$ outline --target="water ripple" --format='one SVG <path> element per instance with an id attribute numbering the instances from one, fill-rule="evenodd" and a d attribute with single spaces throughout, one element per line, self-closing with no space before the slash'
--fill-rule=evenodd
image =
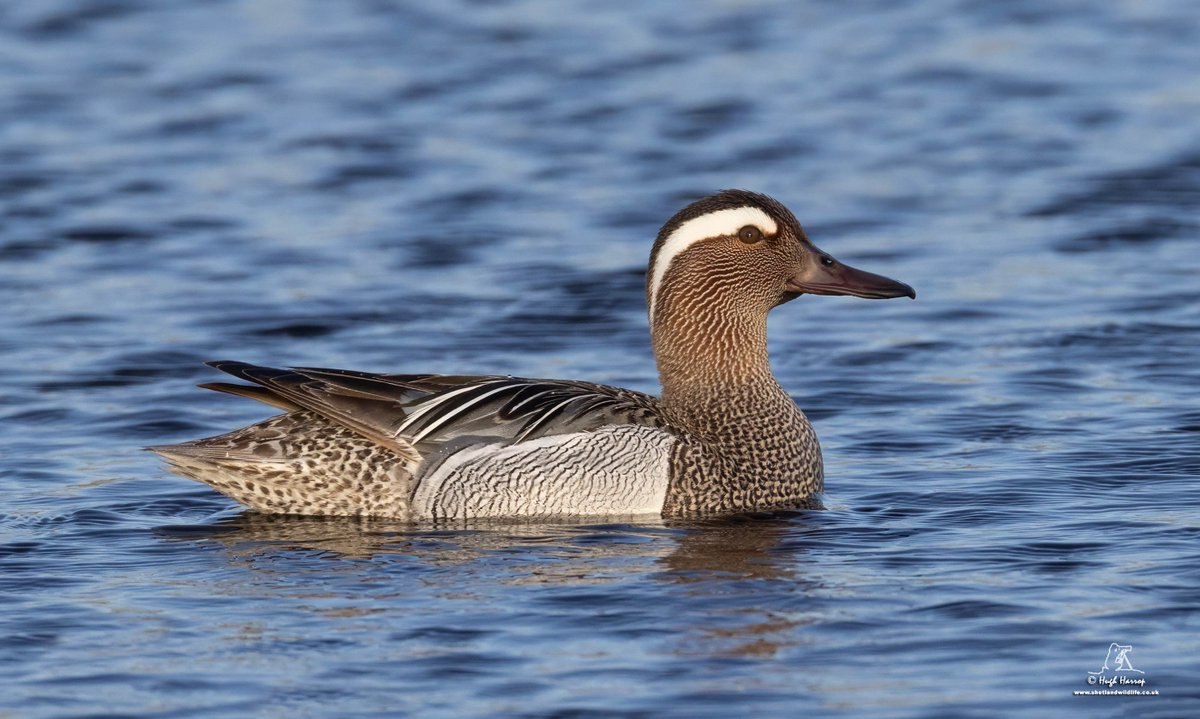
<path id="1" fill-rule="evenodd" d="M 1139 716 L 1196 716 L 1194 612 L 1197 581 L 1200 298 L 1195 209 L 1200 192 L 1193 71 L 1200 20 L 1188 3 L 874 3 L 869 6 L 693 3 L 685 13 L 663 6 L 326 3 L 156 5 L 130 0 L 50 1 L 0 11 L 0 108 L 7 120 L 0 138 L 0 490 L 2 714 L 25 717 L 139 716 L 722 717 L 733 714 L 877 717 L 1069 716 L 1111 642 L 1124 642 L 1160 697 L 1138 701 Z M 477 522 L 413 527 L 390 522 L 262 517 L 165 471 L 140 447 L 226 430 L 272 411 L 192 387 L 215 378 L 200 362 L 225 357 L 280 364 L 589 378 L 654 391 L 643 298 L 644 259 L 660 223 L 683 203 L 730 185 L 770 192 L 792 206 L 817 244 L 848 261 L 904 279 L 920 290 L 917 303 L 805 297 L 776 311 L 771 326 L 774 369 L 817 427 L 826 457 L 827 495 L 810 509 L 699 521 Z M 1095 716 L 1125 716 L 1125 697 L 1088 701 Z"/>

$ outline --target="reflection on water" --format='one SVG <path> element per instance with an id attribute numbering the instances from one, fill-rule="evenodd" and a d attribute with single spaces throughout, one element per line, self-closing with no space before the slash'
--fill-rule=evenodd
<path id="1" fill-rule="evenodd" d="M 277 560 L 298 554 L 342 568 L 347 560 L 376 560 L 398 567 L 410 564 L 445 571 L 463 583 L 467 594 L 471 580 L 560 589 L 594 589 L 625 583 L 630 572 L 644 574 L 658 584 L 675 585 L 695 604 L 714 598 L 721 608 L 707 621 L 694 625 L 675 650 L 686 656 L 706 655 L 767 657 L 794 643 L 793 629 L 805 623 L 803 612 L 767 611 L 753 601 L 753 586 L 778 583 L 802 598 L 806 587 L 801 556 L 777 552 L 784 535 L 804 524 L 803 512 L 781 512 L 684 523 L 643 518 L 637 523 L 588 524 L 585 520 L 544 523 L 474 520 L 471 527 L 433 528 L 372 519 L 287 517 L 245 512 L 213 524 L 164 526 L 156 532 L 177 542 L 218 542 L 228 553 L 231 562 L 267 577 L 283 572 Z M 332 593 L 317 595 L 293 582 L 311 576 L 312 566 L 305 561 L 294 576 L 280 577 L 276 586 L 282 597 L 347 599 Z M 342 607 L 332 611 L 339 617 L 386 612 L 380 607 Z M 746 589 L 748 602 L 731 602 L 725 595 L 739 584 Z M 580 602 L 569 595 L 547 600 Z"/>
<path id="2" fill-rule="evenodd" d="M 624 561 L 644 559 L 658 567 L 656 579 L 677 583 L 693 583 L 732 578 L 798 581 L 792 570 L 772 554 L 786 531 L 804 523 L 804 512 L 783 512 L 684 522 L 642 516 L 634 523 L 621 523 L 619 517 L 606 518 L 606 524 L 594 525 L 595 518 L 563 519 L 558 521 L 466 520 L 447 528 L 444 524 L 424 526 L 386 520 L 333 517 L 292 517 L 245 511 L 212 524 L 166 525 L 155 530 L 162 537 L 185 542 L 214 541 L 226 548 L 232 559 L 255 563 L 276 555 L 302 551 L 319 560 L 372 559 L 382 555 L 419 556 L 421 562 L 447 566 L 485 561 L 494 554 L 510 554 L 527 575 L 538 577 L 538 581 L 572 584 L 587 578 L 577 573 L 556 574 L 554 570 L 564 559 L 578 565 L 618 558 Z"/>
<path id="3" fill-rule="evenodd" d="M 1089 716 L 1200 716 L 1195 617 L 1199 443 L 1200 254 L 1195 251 L 1200 182 L 1196 79 L 1200 14 L 1185 0 L 1126 3 L 869 3 L 703 2 L 686 5 L 611 3 L 150 3 L 143 0 L 54 0 L 0 8 L 0 447 L 0 715 L 36 719 L 93 716 L 584 716 L 1063 717 L 1084 711 L 1075 691 L 1111 642 L 1129 645 L 1160 698 L 1088 698 Z M 421 526 L 246 514 L 209 489 L 169 475 L 139 447 L 210 434 L 267 416 L 263 407 L 193 388 L 215 378 L 200 362 L 225 357 L 260 363 L 581 378 L 654 391 L 643 295 L 645 259 L 659 223 L 696 196 L 739 185 L 780 197 L 822 248 L 920 287 L 918 303 L 801 297 L 771 319 L 773 367 L 815 424 L 826 455 L 826 509 L 680 523 L 632 519 Z"/>

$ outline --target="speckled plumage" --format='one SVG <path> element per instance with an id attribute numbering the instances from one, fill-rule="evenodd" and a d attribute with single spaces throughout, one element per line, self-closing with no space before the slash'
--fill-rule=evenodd
<path id="1" fill-rule="evenodd" d="M 265 512 L 314 515 L 407 516 L 410 506 L 406 485 L 418 460 L 415 453 L 405 457 L 344 427 L 328 421 L 313 412 L 299 410 L 218 436 L 156 449 L 170 459 L 176 472 L 203 481 L 243 504 Z"/>
<path id="2" fill-rule="evenodd" d="M 906 285 L 841 265 L 811 244 L 790 212 L 771 198 L 733 189 L 686 206 L 663 226 L 652 250 L 647 289 L 653 346 L 663 387 L 660 399 L 624 389 L 576 381 L 441 375 L 389 375 L 311 368 L 281 370 L 230 361 L 210 364 L 251 384 L 210 384 L 202 386 L 263 401 L 286 413 L 221 436 L 152 449 L 169 459 L 175 472 L 204 482 L 251 508 L 273 513 L 394 517 L 404 519 L 577 515 L 704 514 L 802 506 L 823 488 L 821 452 L 812 426 L 772 375 L 767 355 L 766 316 L 771 309 L 804 293 L 845 294 L 876 298 L 916 295 Z M 753 224 L 726 228 L 722 222 Z"/>

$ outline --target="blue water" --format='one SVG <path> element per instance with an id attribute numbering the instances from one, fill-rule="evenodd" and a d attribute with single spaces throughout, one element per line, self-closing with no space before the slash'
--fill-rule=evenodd
<path id="1" fill-rule="evenodd" d="M 699 717 L 764 716 L 921 717 L 1200 717 L 1200 510 L 1200 11 L 1193 2 L 560 3 L 66 0 L 0 6 L 0 697 L 0 717 Z M 686 202 L 726 186 L 773 194 L 794 209 L 818 244 L 844 260 L 913 284 L 918 302 L 805 297 L 775 312 L 771 329 L 775 371 L 816 424 L 827 463 L 826 509 L 686 523 L 424 527 L 255 516 L 203 486 L 169 475 L 139 447 L 216 433 L 267 416 L 265 407 L 192 388 L 217 377 L 199 363 L 220 357 L 270 364 L 581 378 L 654 391 L 641 288 L 646 256 L 657 226 Z M 1077 696 L 1114 642 L 1133 647 L 1127 657 L 1159 696 Z"/>

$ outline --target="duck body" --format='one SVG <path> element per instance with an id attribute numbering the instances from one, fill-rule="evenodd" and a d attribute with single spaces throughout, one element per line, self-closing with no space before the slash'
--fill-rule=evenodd
<path id="1" fill-rule="evenodd" d="M 766 346 L 767 311 L 802 294 L 851 294 L 873 298 L 915 296 L 907 285 L 841 265 L 811 244 L 789 210 L 766 196 L 732 189 L 699 201 L 681 210 L 662 228 L 652 252 L 647 285 L 652 340 L 663 390 L 659 397 L 610 386 L 567 380 L 539 380 L 497 376 L 397 375 L 314 368 L 277 369 L 236 362 L 209 363 L 247 383 L 211 383 L 200 386 L 262 401 L 285 413 L 220 436 L 150 448 L 167 459 L 175 472 L 203 482 L 251 508 L 269 513 L 386 517 L 404 520 L 657 514 L 667 516 L 725 513 L 804 506 L 823 488 L 820 446 L 809 422 L 771 373 Z"/>

